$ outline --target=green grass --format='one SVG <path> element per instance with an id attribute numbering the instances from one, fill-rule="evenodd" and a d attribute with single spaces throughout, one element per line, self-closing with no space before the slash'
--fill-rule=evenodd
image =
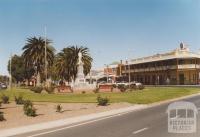
<path id="1" fill-rule="evenodd" d="M 96 99 L 98 95 L 109 98 L 111 103 L 116 102 L 125 102 L 137 104 L 147 104 L 151 103 L 179 97 L 197 93 L 200 92 L 200 88 L 180 87 L 148 87 L 141 91 L 137 91 L 121 93 L 111 93 L 113 92 L 105 93 L 100 93 L 96 94 L 92 93 L 80 94 L 73 93 L 59 94 L 48 94 L 44 93 L 40 94 L 34 93 L 28 89 L 22 89 L 16 88 L 12 89 L 12 91 L 8 90 L 4 91 L 0 91 L 0 97 L 2 95 L 1 94 L 5 94 L 9 96 L 12 100 L 14 100 L 14 96 L 23 95 L 24 98 L 32 101 L 39 102 L 45 102 L 74 103 L 96 103 Z"/>

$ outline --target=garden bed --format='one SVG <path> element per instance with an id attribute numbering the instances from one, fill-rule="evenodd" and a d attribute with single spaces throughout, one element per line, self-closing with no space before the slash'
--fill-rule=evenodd
<path id="1" fill-rule="evenodd" d="M 23 105 L 17 105 L 13 102 L 9 104 L 3 104 L 0 110 L 0 111 L 4 112 L 4 116 L 6 120 L 7 121 L 0 122 L 0 129 L 3 129 L 17 127 L 44 122 L 67 118 L 88 114 L 101 112 L 110 110 L 115 109 L 131 106 L 131 104 L 127 103 L 114 103 L 107 106 L 99 106 L 98 107 L 96 103 L 61 103 L 62 109 L 62 113 L 56 112 L 56 106 L 58 105 L 57 103 L 39 102 L 34 103 L 34 107 L 36 108 L 37 117 L 30 117 L 26 116 L 23 112 Z"/>

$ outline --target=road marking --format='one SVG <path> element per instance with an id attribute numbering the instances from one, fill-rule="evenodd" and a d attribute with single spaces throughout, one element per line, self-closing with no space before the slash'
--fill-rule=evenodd
<path id="1" fill-rule="evenodd" d="M 141 129 L 133 132 L 133 134 L 137 134 L 149 129 L 149 128 L 146 127 L 146 128 Z"/>
<path id="2" fill-rule="evenodd" d="M 50 131 L 40 133 L 28 136 L 26 137 L 35 137 L 47 134 L 52 133 L 59 131 L 65 130 L 66 129 L 70 129 L 71 128 L 80 126 L 92 123 L 103 120 L 114 117 L 120 116 L 131 112 L 131 111 L 122 113 L 119 114 L 121 115 L 117 114 L 110 116 L 109 116 L 102 118 L 98 118 L 100 119 L 93 120 L 78 124 L 74 125 L 61 128 Z"/>

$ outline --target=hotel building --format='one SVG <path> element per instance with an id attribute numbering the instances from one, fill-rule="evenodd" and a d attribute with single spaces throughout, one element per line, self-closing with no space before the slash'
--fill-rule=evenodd
<path id="1" fill-rule="evenodd" d="M 194 85 L 199 84 L 200 74 L 200 54 L 191 52 L 189 50 L 183 43 L 181 43 L 179 48 L 170 52 L 162 54 L 158 54 L 151 56 L 135 59 L 134 59 L 119 66 L 123 66 L 118 70 L 122 70 L 121 71 L 118 75 L 119 76 L 120 75 L 125 77 L 129 79 L 129 81 L 137 81 L 143 83 L 147 85 L 167 85 L 165 84 L 172 85 Z"/>

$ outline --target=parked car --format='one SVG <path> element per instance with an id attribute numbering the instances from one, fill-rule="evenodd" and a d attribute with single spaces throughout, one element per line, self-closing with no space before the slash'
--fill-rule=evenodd
<path id="1" fill-rule="evenodd" d="M 0 89 L 7 89 L 7 85 L 4 83 L 0 83 Z"/>
<path id="2" fill-rule="evenodd" d="M 117 85 L 115 86 L 122 85 L 128 86 L 130 84 L 128 82 L 124 81 L 118 81 L 114 84 Z"/>
<path id="3" fill-rule="evenodd" d="M 134 81 L 135 82 L 131 82 L 130 84 L 130 88 L 133 89 L 140 89 L 140 90 L 144 89 L 144 85 L 142 83 Z"/>
<path id="4" fill-rule="evenodd" d="M 135 81 L 134 81 L 130 83 L 130 85 L 133 84 L 137 86 L 144 85 L 142 83 Z"/>

